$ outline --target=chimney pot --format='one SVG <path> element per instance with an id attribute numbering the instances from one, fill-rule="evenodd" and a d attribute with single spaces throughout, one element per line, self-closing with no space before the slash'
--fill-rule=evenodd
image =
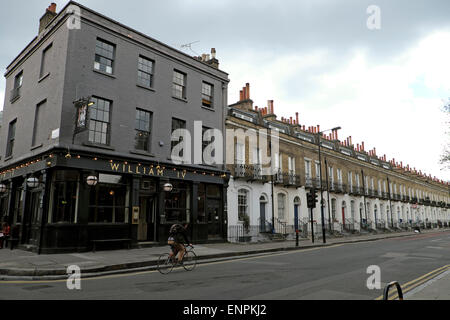
<path id="1" fill-rule="evenodd" d="M 212 59 L 215 59 L 216 57 L 216 50 L 217 49 L 213 48 L 212 47 L 211 52 Z"/>
<path id="2" fill-rule="evenodd" d="M 57 7 L 56 3 L 51 3 L 47 10 L 53 13 L 56 13 L 56 7 Z"/>

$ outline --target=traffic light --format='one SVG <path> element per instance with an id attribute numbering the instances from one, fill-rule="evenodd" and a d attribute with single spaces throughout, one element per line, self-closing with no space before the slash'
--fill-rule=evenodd
<path id="1" fill-rule="evenodd" d="M 318 201 L 318 195 L 315 191 L 314 189 L 313 194 L 313 198 L 314 204 L 313 208 L 316 208 L 316 204 Z"/>
<path id="2" fill-rule="evenodd" d="M 310 208 L 315 208 L 316 206 L 316 196 L 317 196 L 314 191 L 311 191 L 311 192 L 307 194 L 307 207 Z"/>

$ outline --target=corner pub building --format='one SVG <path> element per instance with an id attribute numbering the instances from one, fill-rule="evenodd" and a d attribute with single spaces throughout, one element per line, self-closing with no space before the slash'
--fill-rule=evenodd
<path id="1" fill-rule="evenodd" d="M 13 61 L 7 68 L 4 110 L 0 141 L 0 219 L 9 223 L 20 248 L 40 253 L 74 252 L 91 250 L 94 240 L 130 240 L 133 246 L 145 243 L 166 243 L 169 228 L 174 223 L 189 223 L 189 231 L 194 244 L 226 240 L 226 192 L 229 176 L 224 165 L 212 165 L 183 163 L 177 166 L 171 158 L 172 149 L 185 140 L 171 141 L 172 131 L 182 128 L 199 133 L 197 121 L 201 121 L 200 135 L 207 129 L 224 130 L 227 101 L 228 75 L 221 70 L 213 48 L 210 55 L 192 57 L 72 1 L 57 14 L 54 2 L 49 6 L 39 23 L 39 33 Z M 107 248 L 119 246 L 113 242 L 106 243 Z"/>

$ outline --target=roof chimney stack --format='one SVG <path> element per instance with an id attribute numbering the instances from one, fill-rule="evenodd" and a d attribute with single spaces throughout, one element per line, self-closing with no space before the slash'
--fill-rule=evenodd
<path id="1" fill-rule="evenodd" d="M 45 13 L 44 14 L 40 19 L 39 24 L 39 34 L 46 29 L 46 28 L 57 14 L 56 11 L 56 3 L 51 3 L 49 7 L 47 8 Z"/>

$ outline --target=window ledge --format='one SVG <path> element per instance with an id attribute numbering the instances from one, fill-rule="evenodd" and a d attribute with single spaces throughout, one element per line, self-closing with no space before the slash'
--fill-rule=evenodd
<path id="1" fill-rule="evenodd" d="M 202 105 L 202 109 L 209 110 L 207 111 L 215 112 L 215 109 L 211 107 L 212 108 L 210 108 L 203 106 Z"/>
<path id="2" fill-rule="evenodd" d="M 112 147 L 106 145 L 96 144 L 97 143 L 84 142 L 82 145 L 84 146 L 103 149 L 114 151 L 116 150 Z"/>
<path id="3" fill-rule="evenodd" d="M 12 159 L 14 157 L 12 156 L 7 156 L 9 157 L 5 157 L 4 161 L 8 161 Z"/>
<path id="4" fill-rule="evenodd" d="M 18 96 L 12 99 L 10 99 L 10 103 L 12 104 L 16 102 L 16 101 L 20 99 L 21 96 L 19 94 Z"/>
<path id="5" fill-rule="evenodd" d="M 152 92 L 155 92 L 156 90 L 154 88 L 145 86 L 140 84 L 136 84 L 137 87 L 148 90 Z"/>
<path id="6" fill-rule="evenodd" d="M 172 97 L 172 98 L 183 102 L 188 103 L 188 100 L 185 98 L 181 98 L 173 96 Z"/>
<path id="7" fill-rule="evenodd" d="M 39 148 L 43 146 L 42 142 L 41 144 L 33 146 L 30 148 L 30 151 L 32 151 Z"/>
<path id="8" fill-rule="evenodd" d="M 155 155 L 151 153 L 145 151 L 135 150 L 130 150 L 129 152 L 132 154 L 141 155 L 151 157 L 155 157 Z"/>
<path id="9" fill-rule="evenodd" d="M 93 71 L 99 74 L 104 75 L 110 77 L 114 79 L 116 79 L 116 76 L 112 74 L 107 73 L 99 70 L 93 69 Z"/>
<path id="10" fill-rule="evenodd" d="M 50 76 L 50 72 L 40 78 L 38 81 L 39 84 L 41 82 Z"/>

